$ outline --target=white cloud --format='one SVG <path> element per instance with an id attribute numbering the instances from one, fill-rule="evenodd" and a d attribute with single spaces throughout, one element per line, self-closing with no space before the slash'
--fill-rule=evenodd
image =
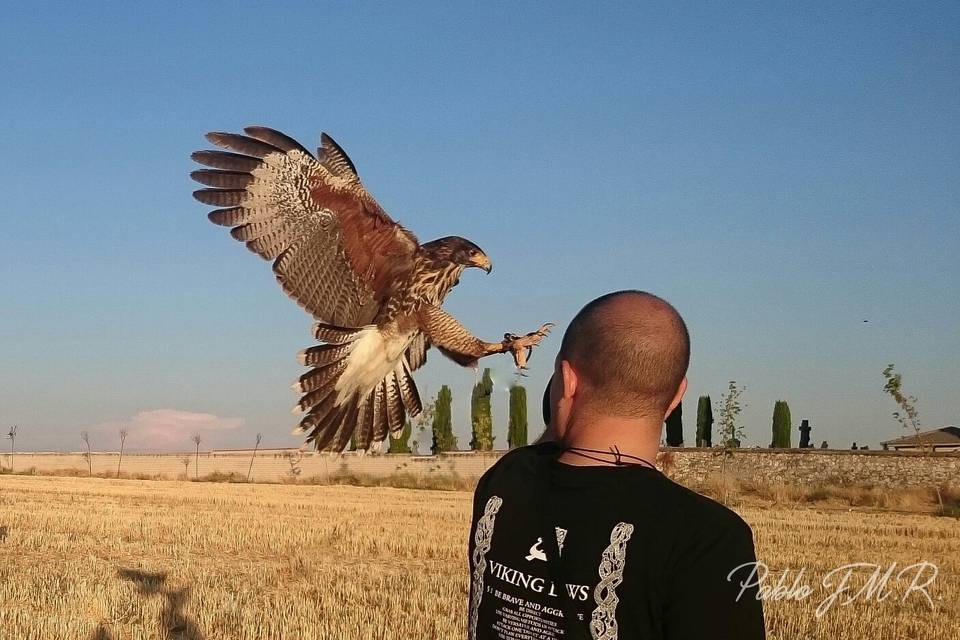
<path id="1" fill-rule="evenodd" d="M 90 428 L 92 446 L 96 449 L 111 448 L 116 447 L 98 447 L 96 440 L 104 441 L 98 435 L 112 442 L 117 440 L 118 431 L 123 428 L 127 429 L 128 435 L 126 446 L 128 450 L 189 450 L 194 446 L 190 439 L 198 433 L 209 446 L 211 440 L 218 440 L 217 434 L 239 428 L 244 424 L 244 419 L 236 417 L 221 417 L 213 414 L 171 409 L 156 409 L 139 412 L 127 420 L 104 422 Z"/>

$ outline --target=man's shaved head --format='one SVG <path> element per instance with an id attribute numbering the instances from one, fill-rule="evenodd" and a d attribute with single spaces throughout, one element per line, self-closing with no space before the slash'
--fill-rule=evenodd
<path id="1" fill-rule="evenodd" d="M 629 418 L 663 417 L 686 374 L 690 352 L 689 335 L 684 321 L 671 305 L 657 296 L 642 291 L 628 290 L 607 294 L 592 301 L 582 308 L 571 322 L 563 338 L 559 358 L 570 363 L 584 388 L 584 401 L 591 410 L 599 414 Z"/>

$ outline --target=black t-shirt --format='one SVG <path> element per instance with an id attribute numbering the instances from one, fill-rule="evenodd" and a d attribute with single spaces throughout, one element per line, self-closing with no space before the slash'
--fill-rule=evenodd
<path id="1" fill-rule="evenodd" d="M 756 560 L 750 527 L 730 509 L 673 482 L 655 470 L 644 466 L 572 466 L 557 461 L 559 450 L 553 442 L 521 448 L 506 455 L 482 477 L 476 490 L 470 540 L 470 591 L 468 629 L 470 640 L 541 640 L 590 638 L 594 640 L 696 640 L 700 639 L 763 640 L 764 632 L 762 607 L 755 588 L 740 591 L 751 567 L 741 569 L 728 579 L 734 569 Z"/>

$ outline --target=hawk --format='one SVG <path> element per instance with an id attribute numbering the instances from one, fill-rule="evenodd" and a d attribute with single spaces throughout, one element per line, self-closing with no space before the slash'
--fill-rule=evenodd
<path id="1" fill-rule="evenodd" d="M 223 149 L 193 152 L 192 159 L 208 168 L 192 171 L 191 178 L 207 187 L 193 192 L 199 202 L 218 207 L 207 216 L 213 223 L 231 228 L 230 234 L 262 258 L 272 260 L 272 270 L 284 292 L 314 317 L 313 336 L 319 343 L 298 353 L 300 363 L 310 368 L 292 387 L 303 396 L 293 410 L 304 414 L 296 431 L 319 451 L 341 452 L 354 436 L 357 449 L 364 450 L 402 429 L 407 415 L 417 416 L 423 408 L 411 373 L 423 365 L 431 345 L 462 366 L 474 366 L 482 356 L 511 352 L 519 369 L 524 368 L 531 351 L 551 329 L 549 323 L 522 337 L 507 333 L 501 342 L 486 342 L 472 335 L 463 325 L 441 308 L 445 298 L 469 266 L 491 272 L 491 261 L 477 245 L 456 235 L 420 244 L 412 233 L 393 220 L 362 185 L 353 162 L 333 139 L 324 133 L 316 156 L 287 135 L 263 126 L 245 127 L 244 134 L 209 132 L 206 140 Z"/>

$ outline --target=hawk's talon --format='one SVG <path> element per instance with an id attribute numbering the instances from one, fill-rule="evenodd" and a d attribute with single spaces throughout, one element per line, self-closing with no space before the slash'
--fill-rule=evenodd
<path id="1" fill-rule="evenodd" d="M 518 336 L 509 332 L 504 334 L 504 339 L 502 343 L 504 351 L 508 351 L 513 355 L 516 367 L 521 372 L 528 369 L 527 363 L 532 355 L 533 348 L 539 345 L 543 338 L 547 336 L 554 325 L 551 323 L 545 323 L 536 330 L 523 336 Z"/>

